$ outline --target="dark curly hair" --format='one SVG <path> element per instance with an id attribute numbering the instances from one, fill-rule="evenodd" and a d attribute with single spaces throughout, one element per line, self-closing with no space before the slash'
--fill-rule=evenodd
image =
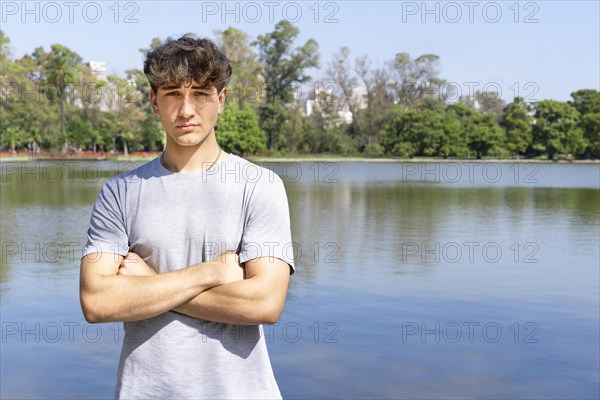
<path id="1" fill-rule="evenodd" d="M 156 93 L 158 88 L 167 85 L 181 86 L 190 79 L 195 80 L 200 86 L 215 86 L 219 93 L 228 83 L 232 74 L 232 68 L 228 59 L 218 48 L 215 43 L 208 39 L 200 38 L 193 34 L 187 34 L 177 39 L 169 38 L 147 54 L 144 64 L 144 72 L 148 79 L 152 90 Z"/>

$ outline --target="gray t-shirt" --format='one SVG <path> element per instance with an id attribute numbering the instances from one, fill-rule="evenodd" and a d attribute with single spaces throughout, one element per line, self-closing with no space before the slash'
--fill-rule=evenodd
<path id="1" fill-rule="evenodd" d="M 286 261 L 293 271 L 294 265 L 287 197 L 281 179 L 271 171 L 231 154 L 226 160 L 207 171 L 195 173 L 174 173 L 166 169 L 157 158 L 132 171 L 108 180 L 102 188 L 93 210 L 84 255 L 100 252 L 107 252 L 125 255 L 129 251 L 135 252 L 159 273 L 180 269 L 196 263 L 209 261 L 226 251 L 236 251 L 243 262 L 259 257 L 273 256 Z M 269 360 L 262 326 L 225 324 L 201 320 L 172 312 L 144 320 L 124 323 L 125 335 L 119 364 L 116 398 L 281 398 Z"/>

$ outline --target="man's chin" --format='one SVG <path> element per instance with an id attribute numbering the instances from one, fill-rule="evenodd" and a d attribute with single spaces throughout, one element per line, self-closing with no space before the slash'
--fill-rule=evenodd
<path id="1" fill-rule="evenodd" d="M 201 137 L 197 135 L 189 134 L 186 134 L 175 137 L 172 137 L 171 140 L 176 146 L 187 147 L 197 147 L 201 145 L 206 140 L 208 136 Z"/>

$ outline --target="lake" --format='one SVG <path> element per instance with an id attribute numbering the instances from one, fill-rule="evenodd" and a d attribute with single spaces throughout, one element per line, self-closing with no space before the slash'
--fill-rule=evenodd
<path id="1" fill-rule="evenodd" d="M 297 272 L 291 279 L 285 311 L 277 325 L 264 327 L 273 367 L 284 398 L 561 398 L 599 399 L 600 353 L 600 164 L 469 163 L 275 162 L 262 164 L 284 178 L 289 201 Z M 79 261 L 93 203 L 104 180 L 138 164 L 103 161 L 1 163 L 1 236 L 0 287 L 1 329 L 0 390 L 1 398 L 112 398 L 123 331 L 120 323 L 88 325 L 81 314 L 78 296 Z"/>

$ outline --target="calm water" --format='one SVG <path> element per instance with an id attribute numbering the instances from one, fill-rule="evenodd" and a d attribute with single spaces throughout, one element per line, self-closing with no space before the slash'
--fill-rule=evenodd
<path id="1" fill-rule="evenodd" d="M 308 163 L 264 164 L 284 177 L 289 198 L 298 272 L 292 277 L 285 311 L 278 325 L 265 329 L 274 370 L 285 398 L 599 398 L 600 286 L 600 165 L 492 164 Z M 86 325 L 78 303 L 78 263 L 92 205 L 102 183 L 108 176 L 132 168 L 133 164 L 102 162 L 1 164 L 2 252 L 0 278 L 1 335 L 0 392 L 2 398 L 111 398 L 123 331 L 120 324 Z"/>

